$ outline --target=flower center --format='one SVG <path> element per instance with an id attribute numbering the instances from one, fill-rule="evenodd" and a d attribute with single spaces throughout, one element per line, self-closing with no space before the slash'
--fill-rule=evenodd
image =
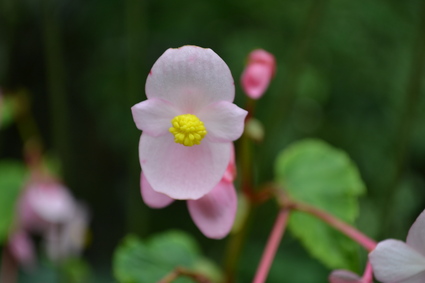
<path id="1" fill-rule="evenodd" d="M 207 133 L 206 129 L 202 121 L 200 121 L 198 117 L 192 114 L 182 114 L 184 115 L 179 115 L 175 117 L 170 121 L 173 127 L 169 128 L 169 132 L 170 132 L 175 136 L 174 142 L 182 144 L 185 146 L 192 146 L 195 144 L 199 145 L 202 140 Z"/>

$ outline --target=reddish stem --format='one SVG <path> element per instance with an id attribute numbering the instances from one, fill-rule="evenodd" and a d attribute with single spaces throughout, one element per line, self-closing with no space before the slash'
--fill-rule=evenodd
<path id="1" fill-rule="evenodd" d="M 266 247 L 264 251 L 255 277 L 252 283 L 260 283 L 265 282 L 266 279 L 274 258 L 276 252 L 280 243 L 282 237 L 284 233 L 289 215 L 290 210 L 286 208 L 282 208 L 279 212 L 277 217 L 272 231 L 269 237 Z"/>
<path id="2" fill-rule="evenodd" d="M 4 246 L 3 248 L 1 261 L 0 272 L 0 283 L 13 283 L 17 281 L 17 265 L 10 252 L 7 246 Z"/>
<path id="3" fill-rule="evenodd" d="M 188 270 L 182 267 L 177 267 L 172 271 L 156 283 L 170 283 L 182 276 L 190 278 L 199 283 L 211 283 L 211 281 L 206 277 L 202 274 Z"/>
<path id="4" fill-rule="evenodd" d="M 289 205 L 290 208 L 310 214 L 322 220 L 334 228 L 338 230 L 358 243 L 363 246 L 366 250 L 371 251 L 376 247 L 377 243 L 353 227 L 346 223 L 338 219 L 332 215 L 322 210 L 312 206 L 302 203 L 295 202 L 291 202 Z"/>
<path id="5" fill-rule="evenodd" d="M 370 262 L 368 262 L 365 269 L 364 273 L 362 277 L 362 283 L 373 283 L 373 270 L 371 265 Z"/>

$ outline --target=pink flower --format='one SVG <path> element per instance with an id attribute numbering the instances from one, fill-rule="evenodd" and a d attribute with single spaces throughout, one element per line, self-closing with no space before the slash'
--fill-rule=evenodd
<path id="1" fill-rule="evenodd" d="M 47 254 L 52 261 L 59 261 L 73 257 L 79 256 L 83 249 L 85 244 L 87 229 L 89 222 L 89 216 L 88 209 L 80 203 L 76 203 L 76 208 L 70 218 L 61 225 L 53 226 L 47 232 L 45 239 Z"/>
<path id="2" fill-rule="evenodd" d="M 425 210 L 419 216 L 413 224 L 410 229 L 405 243 L 401 241 L 392 239 L 385 240 L 379 243 L 375 249 L 369 254 L 369 259 L 372 265 L 376 279 L 384 283 L 421 283 L 425 282 Z"/>
<path id="3" fill-rule="evenodd" d="M 241 78 L 241 83 L 244 90 L 247 95 L 253 99 L 257 99 L 261 97 L 267 89 L 269 84 L 271 80 L 274 75 L 276 68 L 276 64 L 274 56 L 270 53 L 266 51 L 261 49 L 253 50 L 249 55 L 248 62 L 247 66 L 244 71 Z"/>
<path id="4" fill-rule="evenodd" d="M 188 200 L 187 203 L 190 215 L 197 226 L 205 236 L 216 239 L 220 239 L 226 236 L 232 228 L 236 213 L 237 207 L 237 197 L 233 182 L 236 172 L 234 157 L 234 151 L 232 146 L 231 158 L 227 168 L 220 182 L 208 193 L 202 197 L 196 200 Z M 141 179 L 141 192 L 144 202 L 149 206 L 153 208 L 162 208 L 168 205 L 175 200 L 161 193 L 154 191 L 142 172 Z"/>
<path id="5" fill-rule="evenodd" d="M 33 266 L 35 261 L 35 256 L 34 247 L 32 242 L 29 236 L 26 232 L 22 230 L 18 230 L 10 236 L 8 243 L 8 247 L 13 258 L 22 266 L 29 268 Z"/>
<path id="6" fill-rule="evenodd" d="M 19 205 L 19 225 L 23 228 L 32 231 L 42 233 L 51 225 L 66 222 L 75 211 L 75 200 L 66 188 L 60 184 L 54 181 L 31 181 L 20 198 Z"/>
<path id="7" fill-rule="evenodd" d="M 229 69 L 223 60 L 210 49 L 205 49 L 194 46 L 184 46 L 177 49 L 168 49 L 156 62 L 150 72 L 146 82 L 146 90 L 147 100 L 132 106 L 132 114 L 137 127 L 143 131 L 139 145 L 139 156 L 142 170 L 147 182 L 151 185 L 153 191 L 164 194 L 174 199 L 199 199 L 214 189 L 220 181 L 228 165 L 232 142 L 240 137 L 243 131 L 245 117 L 247 112 L 233 104 L 234 96 L 234 83 Z"/>

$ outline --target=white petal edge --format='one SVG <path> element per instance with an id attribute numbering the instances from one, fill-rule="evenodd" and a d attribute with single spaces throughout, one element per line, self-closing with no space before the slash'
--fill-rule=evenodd
<path id="1" fill-rule="evenodd" d="M 171 198 L 164 194 L 158 193 L 157 192 L 153 190 L 151 186 L 142 172 L 141 175 L 141 181 L 140 179 L 141 185 L 141 192 L 142 198 L 146 205 L 147 205 L 152 208 L 156 208 L 157 209 L 166 207 L 174 201 L 175 200 Z"/>
<path id="2" fill-rule="evenodd" d="M 140 163 L 147 180 L 154 191 L 165 194 L 174 199 L 198 199 L 211 191 L 218 183 L 221 179 L 229 162 L 232 143 L 212 143 L 204 139 L 200 145 L 196 145 L 189 147 L 174 142 L 174 136 L 170 133 L 157 137 L 152 137 L 144 133 L 142 133 L 139 145 L 139 153 Z"/>
<path id="3" fill-rule="evenodd" d="M 207 132 L 206 138 L 214 142 L 230 142 L 236 140 L 242 135 L 244 128 L 244 124 L 245 118 L 248 112 L 232 103 L 223 101 L 208 105 L 198 113 L 195 113 L 204 124 Z"/>
<path id="4" fill-rule="evenodd" d="M 180 114 L 174 105 L 169 102 L 165 100 L 157 99 L 149 99 L 134 105 L 131 109 L 134 121 L 138 129 L 143 131 L 152 136 L 157 136 L 165 134 L 171 126 L 171 120 L 176 116 Z"/>
<path id="5" fill-rule="evenodd" d="M 369 259 L 373 268 L 374 274 L 379 281 L 386 282 L 402 282 L 412 277 L 416 276 L 420 273 L 425 271 L 425 257 L 410 247 L 404 242 L 397 240 L 390 239 L 380 242 L 369 255 Z"/>
<path id="6" fill-rule="evenodd" d="M 233 225 L 235 219 L 237 207 L 237 197 L 235 189 L 232 183 L 227 182 L 223 180 L 208 194 L 197 200 L 188 200 L 187 203 L 190 214 L 194 222 L 204 235 L 210 238 L 216 239 L 220 239 L 226 236 L 230 231 Z"/>
<path id="7" fill-rule="evenodd" d="M 158 98 L 167 100 L 179 107 L 183 114 L 192 113 L 207 105 L 222 100 L 232 102 L 234 98 L 235 91 L 233 78 L 229 69 L 225 62 L 212 50 L 194 46 L 184 46 L 180 48 L 166 50 L 154 64 L 147 78 L 145 90 L 148 98 Z"/>
<path id="8" fill-rule="evenodd" d="M 329 278 L 328 278 L 330 283 L 362 283 L 361 278 L 360 276 L 350 271 L 346 270 L 335 270 L 330 274 Z"/>
<path id="9" fill-rule="evenodd" d="M 425 211 L 423 211 L 417 218 L 416 220 L 411 227 L 408 234 L 406 242 L 409 246 L 413 248 L 425 256 Z"/>

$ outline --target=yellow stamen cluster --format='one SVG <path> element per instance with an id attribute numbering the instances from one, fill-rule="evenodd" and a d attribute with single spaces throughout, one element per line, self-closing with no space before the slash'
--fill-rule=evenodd
<path id="1" fill-rule="evenodd" d="M 185 146 L 192 146 L 196 144 L 200 145 L 199 144 L 207 133 L 206 129 L 202 121 L 200 121 L 198 117 L 192 114 L 185 114 L 174 117 L 171 122 L 173 127 L 169 128 L 169 132 L 170 132 L 175 136 L 174 142 L 182 144 Z"/>

